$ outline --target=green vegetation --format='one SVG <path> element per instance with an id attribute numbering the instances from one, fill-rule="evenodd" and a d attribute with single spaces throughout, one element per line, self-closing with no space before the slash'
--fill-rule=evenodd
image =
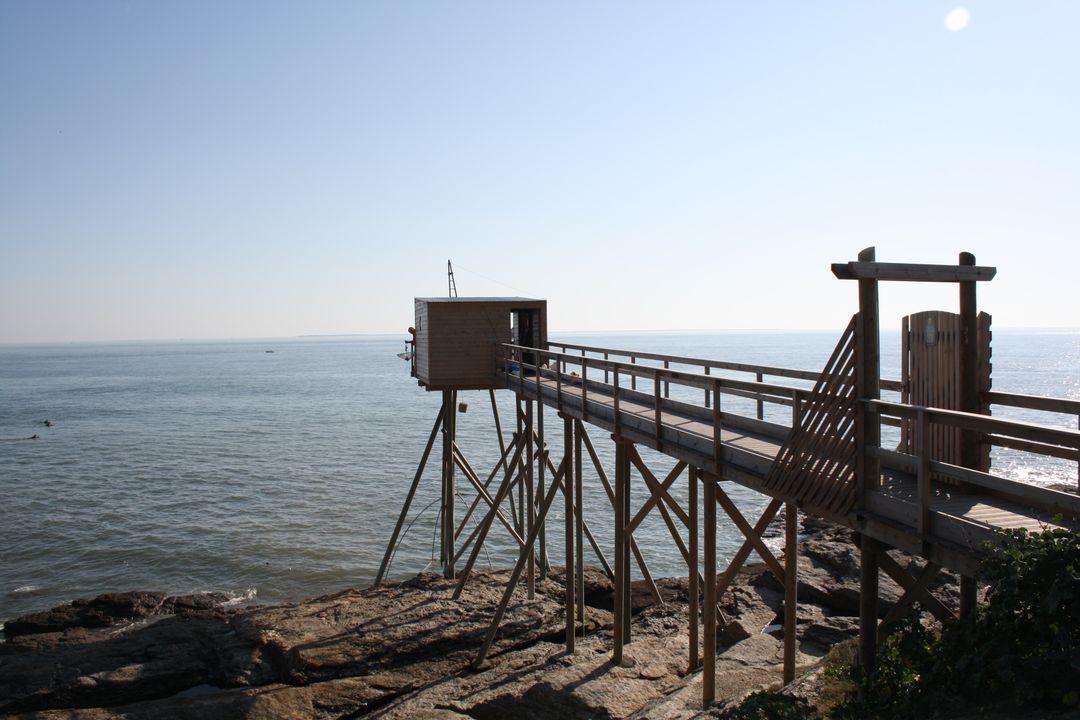
<path id="1" fill-rule="evenodd" d="M 737 707 L 724 713 L 719 717 L 723 720 L 816 720 L 819 716 L 815 709 L 804 699 L 784 694 L 761 691 L 752 694 Z"/>
<path id="2" fill-rule="evenodd" d="M 747 713 L 724 715 L 734 720 L 753 720 L 760 717 L 794 718 L 871 718 L 952 717 L 1008 708 L 1076 709 L 1080 704 L 1080 533 L 1055 528 L 1034 534 L 1021 530 L 1003 532 L 991 547 L 979 575 L 990 587 L 986 602 L 967 618 L 944 626 L 939 632 L 928 628 L 914 616 L 897 625 L 880 647 L 876 674 L 869 680 L 861 676 L 854 661 L 855 642 L 839 644 L 827 658 L 816 707 L 801 702 L 785 704 L 776 694 L 758 693 L 743 704 Z"/>

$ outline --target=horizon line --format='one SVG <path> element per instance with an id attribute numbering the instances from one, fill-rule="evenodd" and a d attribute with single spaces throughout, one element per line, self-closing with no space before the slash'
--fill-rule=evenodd
<path id="1" fill-rule="evenodd" d="M 340 333 L 318 333 L 276 336 L 163 337 L 103 339 L 0 341 L 0 347 L 50 345 L 161 343 L 204 342 L 249 342 L 331 338 L 368 337 L 406 337 L 407 333 L 389 332 L 344 332 Z M 802 333 L 841 332 L 842 328 L 819 327 L 815 328 L 764 328 L 694 328 L 672 329 L 610 329 L 588 330 L 554 330 L 549 332 L 549 343 L 552 335 L 639 335 L 733 333 Z M 993 331 L 1040 331 L 1070 334 L 1080 332 L 1080 326 L 996 326 Z M 899 332 L 898 328 L 881 332 Z"/>

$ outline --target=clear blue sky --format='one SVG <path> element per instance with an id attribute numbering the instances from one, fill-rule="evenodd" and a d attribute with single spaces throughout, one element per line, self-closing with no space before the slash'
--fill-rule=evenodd
<path id="1" fill-rule="evenodd" d="M 880 260 L 948 263 L 963 249 L 999 269 L 997 280 L 980 286 L 980 302 L 1000 326 L 1080 326 L 1080 2 L 899 0 L 888 2 L 382 2 L 5 2 L 0 10 L 0 342 L 273 336 L 322 333 L 401 332 L 411 323 L 412 297 L 445 293 L 445 260 L 454 260 L 461 294 L 546 296 L 553 330 L 776 328 L 840 328 L 855 309 L 855 287 L 832 277 L 828 265 L 876 244 Z M 891 285 L 883 293 L 883 321 L 897 323 L 901 312 L 955 305 L 955 290 Z M 961 31 L 946 30 L 945 15 L 962 3 L 971 20 Z"/>

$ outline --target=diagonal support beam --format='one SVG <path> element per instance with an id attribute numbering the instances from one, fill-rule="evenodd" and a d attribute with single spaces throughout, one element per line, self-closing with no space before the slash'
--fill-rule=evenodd
<path id="1" fill-rule="evenodd" d="M 458 583 L 452 596 L 454 600 L 458 599 L 471 573 L 473 567 L 483 545 L 495 515 L 494 509 L 500 507 L 507 496 L 516 483 L 520 488 L 520 483 L 515 482 L 509 471 L 505 476 L 496 495 L 493 507 L 478 526 L 476 530 L 478 534 L 473 544 L 469 559 L 464 569 L 460 574 Z M 524 435 L 515 435 L 516 450 L 513 459 L 509 464 L 509 468 L 516 468 L 527 443 Z"/>
<path id="2" fill-rule="evenodd" d="M 679 517 L 685 526 L 689 526 L 689 516 L 671 497 L 669 489 L 680 476 L 688 464 L 684 461 L 679 461 L 666 477 L 663 483 L 658 482 L 655 476 L 644 463 L 640 456 L 635 450 L 631 455 L 631 460 L 649 487 L 652 494 L 634 516 L 627 527 L 628 532 L 633 532 L 653 508 L 662 501 L 666 502 Z"/>
<path id="3" fill-rule="evenodd" d="M 660 484 L 644 464 L 635 448 L 631 446 L 630 451 L 631 459 L 639 470 L 642 476 L 654 497 L 663 497 L 666 502 L 678 510 L 685 527 L 689 527 L 690 521 L 689 515 L 665 492 L 659 492 Z M 665 504 L 661 503 L 659 507 L 661 516 L 672 538 L 685 561 L 689 561 L 689 552 Z M 665 480 L 668 484 L 679 477 L 686 464 L 680 461 Z M 638 517 L 639 522 L 646 517 L 639 512 Z M 631 522 L 629 532 L 633 532 L 635 526 Z"/>
<path id="4" fill-rule="evenodd" d="M 773 554 L 764 543 L 760 536 L 748 522 L 731 499 L 719 485 L 719 482 L 712 476 L 706 478 L 706 482 L 713 482 L 716 486 L 716 500 L 743 534 L 751 543 L 754 550 L 758 553 L 782 585 L 785 581 L 785 571 Z"/>
<path id="5" fill-rule="evenodd" d="M 436 438 L 446 412 L 446 407 L 442 406 L 436 418 L 412 483 L 408 492 L 400 514 L 391 537 L 375 580 L 374 585 L 379 587 L 390 565 L 399 535 L 410 508 L 427 463 Z"/>
<path id="6" fill-rule="evenodd" d="M 478 668 L 484 661 L 496 636 L 500 624 L 513 593 L 516 588 L 526 564 L 527 559 L 532 556 L 532 550 L 540 534 L 540 529 L 543 525 L 548 511 L 554 499 L 558 493 L 566 471 L 567 459 L 565 457 L 556 476 L 551 484 L 526 542 L 524 554 L 519 557 L 483 643 L 471 666 Z"/>
<path id="7" fill-rule="evenodd" d="M 589 542 L 593 550 L 605 573 L 609 579 L 614 580 L 614 573 L 608 561 L 604 555 L 589 526 L 583 519 L 582 522 L 582 530 L 585 537 Z M 551 461 L 549 454 L 545 458 L 548 468 L 551 472 L 553 476 L 557 474 L 557 470 Z M 581 513 L 580 503 L 576 503 L 575 507 L 577 512 Z M 578 499 L 582 497 L 580 493 L 575 493 Z"/>
<path id="8" fill-rule="evenodd" d="M 479 504 L 481 498 L 478 494 L 472 501 L 469 508 L 464 517 L 458 526 L 455 537 L 460 537 Z M 487 490 L 500 470 L 500 463 L 506 470 L 510 469 L 506 466 L 507 454 L 513 446 L 503 451 L 500 461 L 489 474 L 487 478 L 483 483 L 483 487 Z M 465 472 L 471 472 L 478 478 L 474 470 L 466 460 L 467 468 L 458 463 L 458 467 Z M 456 560 L 464 553 L 460 550 L 454 560 Z M 464 459 L 459 447 L 455 450 Z M 513 508 L 511 503 L 511 517 L 514 517 Z M 510 500 L 512 501 L 513 497 L 511 493 Z"/>
<path id="9" fill-rule="evenodd" d="M 902 617 L 917 600 L 925 610 L 930 612 L 939 620 L 943 622 L 954 620 L 956 616 L 928 590 L 928 585 L 942 568 L 937 563 L 929 562 L 915 578 L 883 550 L 879 555 L 879 567 L 905 590 L 899 602 L 891 609 L 879 626 L 879 634 L 882 627 Z"/>
<path id="10" fill-rule="evenodd" d="M 582 432 L 582 438 L 595 469 L 607 494 L 611 507 L 615 509 L 615 494 L 613 489 L 597 453 L 587 432 Z M 657 603 L 662 604 L 663 600 L 637 544 L 632 534 L 629 539 L 631 548 L 643 577 L 649 586 L 650 591 Z"/>
<path id="11" fill-rule="evenodd" d="M 746 539 L 735 556 L 731 560 L 727 569 L 719 581 L 717 589 L 717 598 L 722 597 L 749 556 L 754 547 L 751 539 Z M 753 529 L 755 536 L 760 536 L 773 520 L 782 505 L 782 501 L 774 498 L 765 509 Z"/>
<path id="12" fill-rule="evenodd" d="M 483 499 L 501 522 L 519 546 L 523 545 L 524 541 L 494 502 L 472 468 L 455 443 L 453 450 L 455 462 L 475 488 L 479 498 Z"/>

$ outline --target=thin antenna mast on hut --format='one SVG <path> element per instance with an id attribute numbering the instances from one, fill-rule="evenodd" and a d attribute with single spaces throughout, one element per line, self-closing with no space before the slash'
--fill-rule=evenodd
<path id="1" fill-rule="evenodd" d="M 447 264 L 448 266 L 448 297 L 457 298 L 458 294 L 451 262 L 448 258 Z"/>

